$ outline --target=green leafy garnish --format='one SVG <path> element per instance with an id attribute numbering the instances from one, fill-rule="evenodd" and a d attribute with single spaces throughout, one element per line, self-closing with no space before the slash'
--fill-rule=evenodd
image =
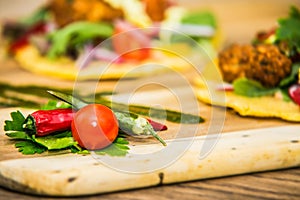
<path id="1" fill-rule="evenodd" d="M 21 112 L 19 111 L 15 111 L 17 112 L 13 112 L 9 115 L 11 115 L 12 120 L 6 120 L 5 123 L 4 130 L 7 131 L 23 131 L 23 124 L 25 120 L 25 118 Z"/>
<path id="2" fill-rule="evenodd" d="M 74 145 L 77 144 L 77 143 L 72 136 L 71 132 L 69 131 L 67 131 L 60 134 L 56 135 L 55 134 L 42 137 L 34 137 L 34 134 L 33 136 L 33 140 L 39 144 L 43 146 L 47 147 L 48 150 L 51 150 L 64 149 L 66 148 Z"/>
<path id="3" fill-rule="evenodd" d="M 32 139 L 26 132 L 22 131 L 15 131 L 11 132 L 7 132 L 6 135 L 11 138 L 15 139 L 26 140 L 32 140 Z"/>
<path id="4" fill-rule="evenodd" d="M 46 147 L 42 146 L 37 143 L 33 141 L 29 141 L 28 140 L 24 141 L 20 141 L 15 144 L 15 147 L 19 149 L 19 152 L 21 152 L 26 155 L 34 154 L 36 153 L 40 154 L 46 151 L 47 149 Z"/>
<path id="5" fill-rule="evenodd" d="M 297 82 L 298 78 L 297 76 L 300 68 L 300 63 L 296 63 L 292 65 L 292 69 L 290 75 L 285 78 L 284 79 L 280 81 L 279 85 L 280 87 L 284 87 L 296 82 Z"/>
<path id="6" fill-rule="evenodd" d="M 25 121 L 25 117 L 23 115 L 20 111 L 16 111 L 11 113 L 11 120 L 6 120 L 4 127 L 7 136 L 14 140 L 16 140 L 15 147 L 18 148 L 21 153 L 25 155 L 35 154 L 36 153 L 40 154 L 47 151 L 58 150 L 68 150 L 72 153 L 88 154 L 90 151 L 80 148 L 72 136 L 71 131 L 66 131 L 60 132 L 46 136 L 42 137 L 35 137 L 35 135 L 27 132 L 23 127 Z M 118 136 L 114 142 L 109 146 L 103 149 L 97 151 L 100 155 L 121 156 L 125 156 L 129 149 L 127 140 L 121 136 Z M 65 103 L 52 101 L 45 105 L 45 108 L 50 109 L 64 108 L 66 107 Z"/>
<path id="7" fill-rule="evenodd" d="M 128 145 L 129 143 L 126 139 L 122 137 L 118 137 L 111 145 L 103 149 L 95 151 L 96 154 L 101 155 L 118 156 L 126 156 L 126 153 L 127 155 L 129 149 Z"/>
<path id="8" fill-rule="evenodd" d="M 212 26 L 212 27 L 216 28 L 217 25 L 216 20 L 214 16 L 211 12 L 205 11 L 201 11 L 199 12 L 194 12 L 188 13 L 181 19 L 181 23 L 186 24 L 204 25 Z"/>
<path id="9" fill-rule="evenodd" d="M 300 53 L 300 11 L 294 6 L 292 6 L 290 10 L 289 16 L 288 18 L 280 19 L 278 20 L 279 26 L 279 27 L 276 31 L 276 36 L 278 41 L 286 41 L 292 51 L 291 53 L 293 54 L 295 49 L 296 53 Z"/>
<path id="10" fill-rule="evenodd" d="M 106 38 L 110 37 L 113 33 L 113 29 L 111 25 L 104 23 L 97 23 L 85 21 L 77 21 L 79 22 L 74 22 L 70 24 L 63 28 L 56 31 L 50 35 L 51 46 L 47 54 L 48 58 L 54 59 L 66 53 L 68 48 L 75 48 L 82 45 L 87 42 L 97 37 Z"/>
<path id="11" fill-rule="evenodd" d="M 45 104 L 41 106 L 41 110 L 51 110 L 61 108 L 69 108 L 73 107 L 69 104 L 61 101 L 51 100 L 49 100 L 48 103 Z"/>
<path id="12" fill-rule="evenodd" d="M 278 88 L 266 88 L 262 86 L 259 82 L 245 78 L 240 78 L 238 79 L 237 79 L 233 82 L 234 92 L 235 93 L 239 95 L 250 97 L 257 97 L 269 95 L 273 95 L 277 90 L 278 92 Z"/>
<path id="13" fill-rule="evenodd" d="M 48 20 L 50 16 L 49 9 L 46 7 L 44 7 L 39 9 L 31 15 L 22 19 L 21 18 L 21 23 L 25 25 L 26 26 L 31 26 L 39 22 L 46 21 Z"/>

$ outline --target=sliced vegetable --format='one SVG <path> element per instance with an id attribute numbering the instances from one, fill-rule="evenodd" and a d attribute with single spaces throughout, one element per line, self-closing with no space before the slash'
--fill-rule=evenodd
<path id="1" fill-rule="evenodd" d="M 74 111 L 70 108 L 64 108 L 66 109 L 45 110 L 39 110 L 29 115 L 26 119 L 24 124 L 24 128 L 28 130 L 37 136 L 45 136 L 55 132 L 63 131 L 68 130 L 71 128 L 71 123 L 73 119 Z"/>

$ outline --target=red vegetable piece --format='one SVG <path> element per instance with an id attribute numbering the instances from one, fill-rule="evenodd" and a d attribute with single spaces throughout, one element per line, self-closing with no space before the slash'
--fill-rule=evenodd
<path id="1" fill-rule="evenodd" d="M 234 91 L 234 88 L 232 84 L 226 83 L 222 83 L 224 84 L 219 84 L 216 89 L 219 91 Z"/>
<path id="2" fill-rule="evenodd" d="M 41 22 L 41 23 L 36 24 L 27 30 L 26 33 L 11 44 L 9 49 L 10 51 L 10 52 L 14 53 L 21 48 L 26 46 L 27 44 L 28 46 L 30 36 L 33 34 L 42 33 L 46 32 L 47 28 L 45 23 Z"/>
<path id="3" fill-rule="evenodd" d="M 81 109 L 76 113 L 72 122 L 71 128 L 73 137 L 77 141 L 80 146 L 85 148 L 89 150 L 95 150 L 104 148 L 110 145 L 116 138 L 118 134 L 118 122 L 112 110 L 107 107 L 103 105 L 97 104 L 89 104 Z"/>
<path id="4" fill-rule="evenodd" d="M 268 31 L 262 31 L 257 33 L 256 38 L 261 42 L 265 41 L 266 40 L 270 37 L 276 33 L 276 29 L 278 28 L 275 27 L 273 28 Z"/>
<path id="5" fill-rule="evenodd" d="M 288 91 L 289 95 L 296 104 L 300 105 L 300 84 L 295 84 L 291 86 Z"/>
<path id="6" fill-rule="evenodd" d="M 163 131 L 168 129 L 166 125 L 160 123 L 147 118 L 147 120 L 153 128 L 155 131 Z"/>
<path id="7" fill-rule="evenodd" d="M 115 24 L 114 37 L 112 37 L 112 42 L 114 49 L 121 57 L 123 59 L 126 61 L 140 61 L 145 59 L 149 57 L 150 55 L 150 48 L 149 50 L 150 42 L 150 37 L 145 34 L 141 29 L 137 29 L 128 23 L 120 20 L 118 20 Z"/>
<path id="8" fill-rule="evenodd" d="M 70 107 L 66 109 L 45 110 L 39 110 L 28 116 L 32 119 L 33 117 L 36 134 L 36 136 L 45 136 L 55 132 L 67 130 L 71 128 L 71 123 L 73 119 L 73 115 L 74 115 L 73 111 Z M 30 125 L 27 119 L 27 123 L 25 127 L 28 128 Z"/>

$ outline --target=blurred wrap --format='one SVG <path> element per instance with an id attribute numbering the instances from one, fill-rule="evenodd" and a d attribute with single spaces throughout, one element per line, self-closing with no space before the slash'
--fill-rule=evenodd
<path id="1" fill-rule="evenodd" d="M 20 66 L 32 72 L 43 75 L 72 80 L 98 79 L 100 75 L 102 79 L 117 79 L 124 76 L 131 77 L 138 77 L 151 74 L 161 73 L 166 70 L 152 67 L 141 69 L 137 66 L 149 63 L 156 63 L 177 70 L 185 70 L 189 68 L 190 64 L 175 56 L 162 50 L 153 50 L 152 46 L 157 47 L 174 49 L 183 47 L 184 50 L 189 44 L 178 45 L 174 40 L 168 45 L 163 44 L 163 30 L 169 30 L 190 38 L 197 42 L 207 53 L 211 57 L 216 57 L 216 49 L 220 43 L 220 34 L 215 17 L 210 11 L 204 10 L 191 12 L 170 0 L 62 0 L 52 0 L 28 17 L 17 21 L 4 23 L 2 34 L 5 38 L 7 45 L 7 50 L 18 62 Z M 111 44 L 104 47 L 96 46 L 111 40 Z"/>
<path id="2" fill-rule="evenodd" d="M 278 26 L 266 31 L 259 31 L 250 44 L 232 44 L 220 51 L 213 67 L 217 67 L 224 82 L 215 87 L 208 88 L 204 80 L 197 78 L 196 83 L 196 93 L 200 101 L 214 105 L 218 105 L 234 109 L 238 113 L 243 116 L 278 118 L 289 121 L 300 122 L 300 31 L 300 9 L 291 5 L 289 16 L 284 18 L 278 19 Z M 227 97 L 221 102 L 222 98 L 212 99 L 211 94 L 222 95 Z"/>

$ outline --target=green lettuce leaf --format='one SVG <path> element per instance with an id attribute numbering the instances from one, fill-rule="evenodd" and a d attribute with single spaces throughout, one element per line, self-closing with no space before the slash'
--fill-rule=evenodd
<path id="1" fill-rule="evenodd" d="M 278 88 L 266 88 L 262 86 L 259 82 L 247 79 L 248 78 L 241 78 L 237 79 L 233 82 L 234 92 L 235 93 L 239 95 L 250 97 L 257 97 L 269 95 L 273 95 L 277 90 L 278 92 Z"/>
<path id="2" fill-rule="evenodd" d="M 33 136 L 33 140 L 39 144 L 45 147 L 49 150 L 66 149 L 64 148 L 70 147 L 77 144 L 77 143 L 72 136 L 71 131 L 67 131 L 57 134 L 50 135 L 42 137 L 37 137 Z"/>
<path id="3" fill-rule="evenodd" d="M 217 23 L 215 17 L 211 12 L 207 11 L 199 11 L 197 12 L 192 12 L 188 13 L 181 19 L 181 23 L 186 24 L 204 25 L 206 25 L 211 26 L 215 28 L 217 27 Z"/>
<path id="4" fill-rule="evenodd" d="M 114 142 L 109 146 L 103 149 L 95 151 L 96 154 L 101 155 L 120 156 L 126 156 L 126 153 L 127 155 L 129 149 L 128 145 L 129 143 L 125 138 L 118 136 Z"/>
<path id="5" fill-rule="evenodd" d="M 87 42 L 98 37 L 100 37 L 107 38 L 111 36 L 113 32 L 113 29 L 111 25 L 104 23 L 97 23 L 85 21 L 77 21 L 79 22 L 74 22 L 70 24 L 63 28 L 56 31 L 50 35 L 51 46 L 47 54 L 47 55 L 50 59 L 54 59 L 60 56 L 65 54 L 68 48 L 82 45 Z"/>

